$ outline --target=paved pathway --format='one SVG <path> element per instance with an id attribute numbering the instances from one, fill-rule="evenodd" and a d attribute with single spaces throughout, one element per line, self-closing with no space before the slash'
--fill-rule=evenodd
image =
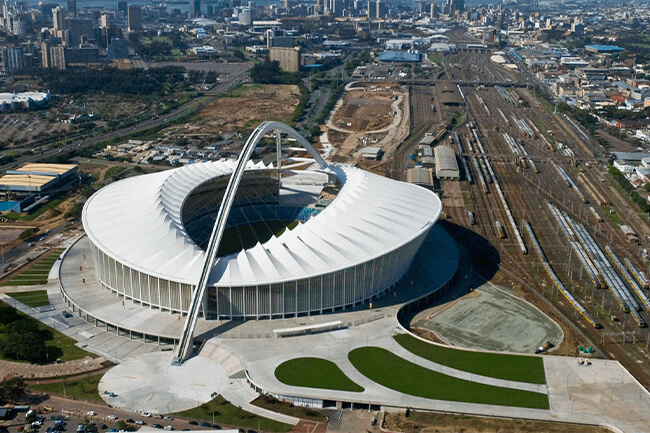
<path id="1" fill-rule="evenodd" d="M 455 370 L 416 357 L 397 346 L 392 336 L 403 331 L 394 316 L 402 300 L 414 296 L 432 286 L 459 261 L 453 261 L 447 233 L 433 230 L 434 235 L 427 240 L 414 263 L 414 284 L 378 299 L 373 310 L 360 310 L 338 314 L 272 321 L 248 321 L 222 333 L 212 340 L 237 356 L 245 369 L 259 386 L 280 394 L 309 398 L 355 401 L 393 407 L 403 407 L 480 415 L 611 425 L 626 433 L 647 432 L 647 422 L 650 411 L 650 400 L 646 391 L 616 361 L 599 361 L 588 367 L 577 367 L 576 358 L 544 357 L 548 387 L 538 387 L 538 391 L 548 393 L 551 405 L 550 411 L 434 400 L 411 396 L 391 390 L 369 380 L 353 367 L 346 356 L 354 347 L 371 346 L 383 347 L 418 364 L 454 376 L 478 382 L 525 389 L 532 385 L 500 381 Z M 281 362 L 301 356 L 317 356 L 333 361 L 354 381 L 366 389 L 361 393 L 340 392 L 288 386 L 281 383 L 274 377 L 274 370 Z M 220 368 L 218 364 L 211 367 L 200 368 L 201 372 L 210 371 L 218 392 L 233 403 L 251 412 L 295 425 L 298 420 L 258 408 L 250 404 L 256 395 L 244 379 L 219 374 Z M 334 320 L 340 316 L 353 325 L 333 332 L 278 339 L 267 337 L 275 329 L 300 324 L 318 323 Z M 114 348 L 122 361 L 133 353 L 122 349 L 126 339 L 112 335 L 116 340 L 101 341 L 98 335 L 86 341 L 100 342 L 95 347 L 110 351 Z M 147 389 L 139 392 L 154 396 L 159 386 L 168 389 L 167 381 L 171 373 L 167 372 L 154 381 L 150 376 Z M 133 408 L 148 401 L 141 394 L 134 399 Z M 184 366 L 172 373 L 195 375 L 195 371 L 183 372 Z M 128 361 L 119 367 L 126 372 L 133 363 Z M 122 374 L 120 381 L 128 383 L 130 374 Z M 606 404 L 608 398 L 610 403 L 618 401 L 614 406 Z M 352 323 L 354 317 L 363 319 Z M 438 257 L 438 261 L 430 261 L 432 257 Z"/>

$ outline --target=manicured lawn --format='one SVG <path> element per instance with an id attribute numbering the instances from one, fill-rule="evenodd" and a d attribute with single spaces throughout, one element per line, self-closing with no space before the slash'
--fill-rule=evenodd
<path id="1" fill-rule="evenodd" d="M 330 361 L 319 358 L 303 357 L 305 358 L 298 358 L 287 361 L 278 366 L 275 371 L 275 377 L 281 382 L 287 385 L 314 388 L 329 389 L 333 390 L 355 392 L 363 392 L 365 389 L 358 385 L 351 380 L 341 371 L 337 365 Z"/>
<path id="2" fill-rule="evenodd" d="M 258 416 L 244 410 L 237 406 L 235 406 L 220 396 L 198 407 L 185 411 L 177 413 L 176 415 L 190 419 L 204 421 L 212 423 L 213 419 L 215 423 L 235 426 L 243 428 L 258 429 L 258 425 L 262 430 L 272 432 L 287 432 L 291 430 L 293 426 Z"/>
<path id="3" fill-rule="evenodd" d="M 371 380 L 381 385 L 402 393 L 425 398 L 440 400 L 541 409 L 549 409 L 548 397 L 544 394 L 486 385 L 452 377 L 425 368 L 397 356 L 385 349 L 374 347 L 363 347 L 353 350 L 348 356 L 350 361 L 359 371 Z"/>
<path id="4" fill-rule="evenodd" d="M 98 392 L 98 384 L 103 374 L 98 374 L 79 379 L 62 382 L 34 385 L 28 387 L 34 392 L 42 392 L 53 395 L 58 395 L 63 396 L 65 386 L 65 396 L 68 398 L 91 401 L 96 403 L 105 404 Z"/>
<path id="5" fill-rule="evenodd" d="M 393 337 L 402 347 L 418 356 L 449 367 L 480 375 L 501 379 L 538 384 L 546 384 L 542 357 L 524 356 L 477 352 L 450 348 L 428 343 L 407 334 L 401 334 Z"/>
<path id="6" fill-rule="evenodd" d="M 40 260 L 28 269 L 15 276 L 9 281 L 4 283 L 5 286 L 39 285 L 46 285 L 50 270 L 64 249 L 58 248 L 51 251 L 45 258 Z M 12 295 L 15 299 L 19 299 Z"/>
<path id="7" fill-rule="evenodd" d="M 44 329 L 47 329 L 51 331 L 53 335 L 53 339 L 47 342 L 47 346 L 59 347 L 64 354 L 58 358 L 63 362 L 84 358 L 88 356 L 92 358 L 97 358 L 98 355 L 87 351 L 77 346 L 75 340 L 65 335 L 58 331 L 54 330 L 46 325 L 39 322 L 40 326 Z"/>
<path id="8" fill-rule="evenodd" d="M 51 304 L 50 303 L 46 290 L 38 290 L 36 291 L 23 292 L 13 293 L 9 293 L 8 295 L 20 302 L 28 306 L 33 308 Z"/>

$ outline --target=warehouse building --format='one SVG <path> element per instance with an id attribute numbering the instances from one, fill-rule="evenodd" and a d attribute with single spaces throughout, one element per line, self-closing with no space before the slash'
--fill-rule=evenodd
<path id="1" fill-rule="evenodd" d="M 18 194 L 45 193 L 77 181 L 77 165 L 71 164 L 29 163 L 15 170 L 8 170 L 4 176 L 0 177 L 0 191 L 5 192 L 10 192 Z"/>
<path id="2" fill-rule="evenodd" d="M 444 146 L 439 146 L 434 149 L 434 154 L 436 166 L 436 177 L 439 179 L 444 179 L 459 180 L 460 176 L 459 169 L 454 150 L 450 147 Z"/>

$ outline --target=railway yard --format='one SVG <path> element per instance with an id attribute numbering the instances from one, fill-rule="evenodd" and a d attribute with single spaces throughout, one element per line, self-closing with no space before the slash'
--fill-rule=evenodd
<path id="1" fill-rule="evenodd" d="M 370 169 L 403 180 L 424 134 L 436 135 L 435 144 L 451 145 L 456 152 L 461 181 L 441 180 L 435 186 L 443 199 L 445 224 L 478 263 L 498 263 L 497 284 L 512 286 L 519 296 L 534 304 L 561 326 L 566 338 L 555 354 L 579 356 L 578 346 L 593 346 L 595 356 L 618 360 L 646 386 L 650 386 L 650 331 L 647 326 L 650 316 L 650 301 L 645 277 L 647 264 L 641 255 L 650 234 L 647 218 L 628 201 L 607 173 L 608 153 L 573 120 L 550 110 L 511 72 L 490 62 L 488 53 L 465 52 L 445 56 L 442 74 L 430 82 L 401 82 L 403 88 L 408 88 L 410 135 L 384 161 L 370 165 Z M 454 86 L 463 102 L 458 107 L 441 104 L 441 90 Z M 619 225 L 627 225 L 637 234 L 639 241 L 631 242 Z"/>
<path id="2" fill-rule="evenodd" d="M 441 186 L 447 217 L 455 223 L 470 228 L 489 241 L 498 253 L 493 259 L 545 297 L 609 358 L 618 359 L 648 387 L 649 382 L 648 353 L 650 335 L 646 323 L 650 316 L 645 277 L 641 273 L 647 268 L 641 257 L 642 244 L 631 243 L 615 221 L 632 226 L 636 233 L 645 233 L 642 218 L 627 218 L 635 211 L 614 186 L 606 172 L 607 160 L 603 158 L 603 152 L 570 120 L 546 111 L 526 88 L 477 85 L 460 87 L 468 114 L 468 122 L 449 134 L 458 151 L 463 182 L 456 188 L 462 199 L 445 197 L 446 183 Z M 470 180 L 462 168 L 468 166 Z"/>

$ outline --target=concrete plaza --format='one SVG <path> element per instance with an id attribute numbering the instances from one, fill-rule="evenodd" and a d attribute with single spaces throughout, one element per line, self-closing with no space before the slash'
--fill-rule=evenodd
<path id="1" fill-rule="evenodd" d="M 349 402 L 393 408 L 411 408 L 490 416 L 510 417 L 614 426 L 617 431 L 646 432 L 650 411 L 650 396 L 617 361 L 595 361 L 589 366 L 579 366 L 576 358 L 544 356 L 547 385 L 537 385 L 503 380 L 472 374 L 444 366 L 413 355 L 394 342 L 394 335 L 406 332 L 396 318 L 397 312 L 404 303 L 434 290 L 458 271 L 458 284 L 469 288 L 471 265 L 464 262 L 457 245 L 443 229 L 435 227 L 423 245 L 403 283 L 368 305 L 353 310 L 329 314 L 268 321 L 224 322 L 201 322 L 202 333 L 209 338 L 200 353 L 181 367 L 171 367 L 171 351 L 162 355 L 132 356 L 131 352 L 118 359 L 122 363 L 103 378 L 101 388 L 119 394 L 110 404 L 133 409 L 166 413 L 177 411 L 209 400 L 214 392 L 248 411 L 294 425 L 299 420 L 267 411 L 251 404 L 258 394 L 252 390 L 245 373 L 256 386 L 274 394 L 310 399 Z M 371 381 L 356 370 L 348 360 L 348 354 L 352 349 L 366 346 L 382 347 L 411 362 L 443 374 L 474 382 L 549 394 L 550 410 L 538 410 L 427 399 L 396 392 Z M 69 296 L 96 314 L 118 321 L 125 327 L 135 326 L 174 335 L 182 325 L 177 316 L 125 302 L 100 288 L 88 289 L 93 280 L 91 259 L 82 266 L 87 283 L 81 283 L 75 272 L 85 252 L 72 248 L 68 269 L 65 259 L 61 271 L 62 281 Z M 344 392 L 289 386 L 278 381 L 274 374 L 275 368 L 284 361 L 304 356 L 317 357 L 331 360 L 352 380 L 365 388 L 361 393 Z M 273 331 L 292 327 L 316 325 L 338 320 L 343 324 L 341 330 L 276 339 Z M 118 338 L 123 342 L 136 342 L 123 332 Z M 150 343 L 138 342 L 143 345 L 157 347 Z M 83 241 L 75 246 L 81 248 Z"/>

